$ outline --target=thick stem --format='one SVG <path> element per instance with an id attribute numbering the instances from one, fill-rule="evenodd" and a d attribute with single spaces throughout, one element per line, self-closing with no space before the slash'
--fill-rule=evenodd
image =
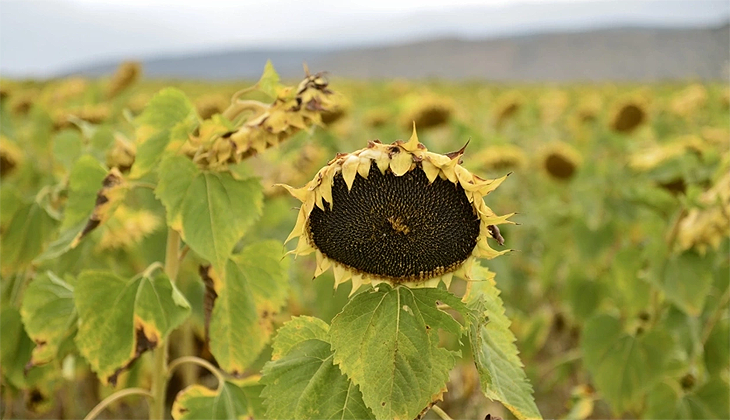
<path id="1" fill-rule="evenodd" d="M 182 326 L 181 335 L 181 344 L 182 354 L 185 356 L 195 356 L 195 335 L 192 324 L 189 321 Z M 183 387 L 185 387 L 194 384 L 197 380 L 197 367 L 192 364 L 187 364 L 182 367 L 182 371 Z M 169 369 L 172 370 L 172 364 Z"/>
<path id="2" fill-rule="evenodd" d="M 140 388 L 127 388 L 114 393 L 109 396 L 102 401 L 93 408 L 87 415 L 83 420 L 92 420 L 96 418 L 105 408 L 115 401 L 124 397 L 132 395 L 143 395 L 149 397 L 153 397 L 147 390 Z"/>
<path id="3" fill-rule="evenodd" d="M 161 342 L 157 349 L 154 350 L 154 356 L 152 393 L 153 401 L 149 416 L 150 420 L 163 420 L 165 417 L 165 405 L 166 389 L 168 377 L 168 370 L 167 363 L 169 342 L 166 340 Z M 168 234 L 164 270 L 170 281 L 174 283 L 178 273 L 179 267 L 179 259 L 180 237 L 178 232 L 170 228 Z"/>

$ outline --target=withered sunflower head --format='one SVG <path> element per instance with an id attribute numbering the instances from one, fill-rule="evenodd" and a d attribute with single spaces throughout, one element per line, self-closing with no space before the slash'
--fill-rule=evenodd
<path id="1" fill-rule="evenodd" d="M 317 173 L 314 179 L 299 189 L 285 186 L 302 204 L 295 227 L 286 242 L 299 236 L 299 243 L 293 253 L 300 255 L 316 252 L 316 277 L 333 266 L 336 286 L 352 278 L 354 292 L 361 284 L 385 282 L 415 286 L 436 286 L 442 279 L 448 286 L 454 274 L 469 279 L 472 262 L 478 257 L 493 258 L 510 250 L 497 251 L 488 246 L 487 237 L 502 239 L 496 226 L 508 222 L 510 215 L 498 216 L 483 202 L 483 197 L 498 187 L 506 177 L 488 181 L 472 174 L 458 163 L 464 149 L 445 155 L 430 152 L 419 142 L 415 131 L 408 142 L 398 141 L 389 145 L 372 140 L 366 148 L 348 154 L 339 154 Z"/>

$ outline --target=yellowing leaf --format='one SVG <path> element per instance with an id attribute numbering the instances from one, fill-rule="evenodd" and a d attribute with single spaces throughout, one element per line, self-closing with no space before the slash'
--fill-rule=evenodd
<path id="1" fill-rule="evenodd" d="M 329 325 L 320 319 L 307 316 L 298 316 L 285 323 L 277 332 L 273 345 L 272 360 L 276 360 L 287 354 L 293 347 L 302 342 L 311 339 L 318 339 L 322 341 L 328 341 L 329 329 Z"/>
<path id="2" fill-rule="evenodd" d="M 52 361 L 56 356 L 61 342 L 75 330 L 77 317 L 73 296 L 73 287 L 51 272 L 48 272 L 40 275 L 31 282 L 24 294 L 20 313 L 27 332 L 36 345 L 32 352 L 31 365 L 40 365 Z"/>
<path id="3" fill-rule="evenodd" d="M 215 391 L 199 385 L 193 385 L 186 388 L 177 395 L 172 408 L 172 416 L 174 420 L 195 419 L 213 419 L 218 420 L 263 418 L 263 409 L 261 399 L 259 395 L 263 386 L 256 383 L 251 383 L 240 386 L 227 381 Z"/>
<path id="4" fill-rule="evenodd" d="M 189 314 L 190 308 L 186 300 L 163 273 L 152 276 L 139 275 L 127 280 L 121 278 L 110 272 L 102 271 L 84 271 L 78 278 L 75 289 L 75 302 L 79 318 L 79 328 L 76 338 L 76 343 L 79 350 L 103 382 L 115 384 L 119 374 L 146 351 L 158 347 L 171 331 L 181 324 Z"/>
<path id="5" fill-rule="evenodd" d="M 250 245 L 227 261 L 225 275 L 220 277 L 214 272 L 210 277 L 216 295 L 209 325 L 209 340 L 210 350 L 223 370 L 230 372 L 235 376 L 242 374 L 248 365 L 253 362 L 269 340 L 273 332 L 272 317 L 284 305 L 288 290 L 287 260 L 284 259 L 284 250 L 281 243 L 274 241 L 266 241 Z"/>

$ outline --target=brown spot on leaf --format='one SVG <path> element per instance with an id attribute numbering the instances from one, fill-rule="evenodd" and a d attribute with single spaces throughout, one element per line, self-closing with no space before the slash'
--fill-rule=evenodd
<path id="1" fill-rule="evenodd" d="M 149 337 L 145 334 L 144 325 L 136 325 L 135 334 L 135 339 L 136 343 L 134 356 L 126 364 L 119 368 L 111 375 L 106 380 L 115 387 L 119 376 L 119 375 L 126 370 L 146 351 L 155 349 L 158 345 L 158 341 L 157 337 Z"/>
<path id="2" fill-rule="evenodd" d="M 434 401 L 432 402 L 431 402 L 422 410 L 418 414 L 415 418 L 414 420 L 418 420 L 422 419 L 425 414 L 430 410 L 432 406 L 434 406 L 436 402 Z"/>
<path id="3" fill-rule="evenodd" d="M 110 210 L 112 203 L 111 195 L 116 193 L 118 188 L 120 188 L 124 182 L 123 176 L 118 168 L 112 168 L 102 182 L 102 187 L 97 194 L 93 211 L 87 223 L 84 228 L 71 244 L 71 248 L 75 248 L 78 243 L 91 232 L 110 217 L 113 209 Z"/>
<path id="4" fill-rule="evenodd" d="M 488 414 L 485 416 L 485 420 L 502 420 L 502 418 L 498 416 L 493 416 L 490 414 Z"/>

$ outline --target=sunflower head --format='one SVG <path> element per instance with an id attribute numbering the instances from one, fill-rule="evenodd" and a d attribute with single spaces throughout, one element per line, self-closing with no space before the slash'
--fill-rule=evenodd
<path id="1" fill-rule="evenodd" d="M 458 163 L 464 149 L 445 155 L 430 152 L 419 142 L 415 131 L 408 142 L 397 141 L 390 145 L 371 140 L 366 148 L 351 153 L 339 154 L 317 173 L 314 179 L 298 190 L 285 185 L 291 194 L 302 202 L 296 225 L 287 241 L 299 236 L 299 242 L 293 253 L 300 255 L 316 252 L 316 276 L 333 267 L 336 286 L 352 278 L 354 292 L 362 284 L 384 282 L 414 286 L 436 286 L 441 279 L 448 285 L 454 274 L 469 279 L 472 262 L 478 257 L 493 258 L 510 250 L 496 251 L 488 245 L 488 238 L 503 240 L 496 225 L 507 223 L 510 215 L 498 216 L 483 202 L 483 197 L 498 187 L 507 176 L 493 180 L 486 180 L 472 174 Z"/>
<path id="2" fill-rule="evenodd" d="M 582 158 L 580 154 L 575 148 L 568 144 L 563 142 L 554 142 L 546 147 L 542 152 L 541 164 L 543 169 L 547 175 L 553 179 L 560 181 L 566 181 L 572 178 L 582 162 Z"/>
<path id="3" fill-rule="evenodd" d="M 0 134 L 0 177 L 4 177 L 13 172 L 16 168 L 24 159 L 21 148 L 4 136 Z"/>
<path id="4" fill-rule="evenodd" d="M 629 134 L 636 129 L 647 120 L 647 104 L 642 101 L 637 99 L 618 104 L 614 109 L 610 122 L 610 128 L 619 133 Z"/>

